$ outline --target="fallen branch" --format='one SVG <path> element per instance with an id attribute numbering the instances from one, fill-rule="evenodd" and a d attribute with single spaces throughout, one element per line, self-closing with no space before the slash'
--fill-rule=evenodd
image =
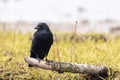
<path id="1" fill-rule="evenodd" d="M 76 64 L 72 63 L 62 62 L 48 61 L 41 60 L 39 61 L 36 59 L 27 57 L 26 59 L 25 57 L 25 61 L 29 64 L 35 67 L 41 68 L 44 69 L 56 71 L 60 73 L 66 72 L 77 73 L 86 74 L 93 75 L 97 75 L 95 74 L 102 76 L 107 76 L 108 69 L 106 68 L 108 67 L 102 66 L 93 65 L 81 64 Z"/>

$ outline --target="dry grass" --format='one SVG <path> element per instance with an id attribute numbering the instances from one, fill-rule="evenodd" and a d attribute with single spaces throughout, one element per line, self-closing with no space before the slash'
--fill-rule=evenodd
<path id="1" fill-rule="evenodd" d="M 109 73 L 109 77 L 108 80 L 109 80 L 117 75 L 116 79 L 119 80 L 120 80 L 120 73 L 119 75 L 120 67 L 120 38 L 118 35 L 117 37 L 113 35 L 108 34 L 104 36 L 103 34 L 102 36 L 107 39 L 105 41 L 103 38 L 99 37 L 101 34 L 96 34 L 94 33 L 90 34 L 86 34 L 76 35 L 77 36 L 73 39 L 69 38 L 71 37 L 71 34 L 69 33 L 64 33 L 59 34 L 56 34 L 57 39 L 57 42 L 54 42 L 48 56 L 48 58 L 56 61 L 70 62 L 77 63 L 91 64 L 98 65 L 104 65 L 112 68 L 112 69 L 112 73 L 110 69 Z M 24 58 L 24 57 L 29 56 L 30 52 L 29 51 L 31 44 L 31 37 L 32 33 L 27 33 L 23 34 L 18 32 L 4 32 L 0 31 L 0 79 L 12 80 L 54 80 L 60 79 L 61 80 L 85 80 L 84 75 L 80 74 L 67 73 L 59 74 L 56 72 L 46 70 L 35 68 L 29 68 L 27 64 L 25 63 Z M 114 69 L 115 72 L 113 72 Z"/>

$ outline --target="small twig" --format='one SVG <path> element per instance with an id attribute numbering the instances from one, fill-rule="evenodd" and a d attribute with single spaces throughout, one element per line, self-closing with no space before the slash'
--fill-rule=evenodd
<path id="1" fill-rule="evenodd" d="M 55 40 L 57 53 L 58 59 L 60 62 L 60 54 L 58 44 L 58 40 L 56 34 L 53 35 L 55 35 L 55 39 L 57 40 Z"/>

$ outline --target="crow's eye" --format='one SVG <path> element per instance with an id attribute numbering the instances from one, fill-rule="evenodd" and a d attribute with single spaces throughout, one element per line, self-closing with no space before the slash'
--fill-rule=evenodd
<path id="1" fill-rule="evenodd" d="M 44 29 L 44 26 L 40 26 L 40 29 Z"/>

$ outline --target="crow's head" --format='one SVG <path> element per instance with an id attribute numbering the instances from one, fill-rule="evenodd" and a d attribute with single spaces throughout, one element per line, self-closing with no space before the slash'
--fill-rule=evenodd
<path id="1" fill-rule="evenodd" d="M 44 30 L 49 30 L 49 28 L 47 24 L 42 22 L 43 23 L 38 23 L 36 27 L 34 29 L 42 30 L 46 29 Z"/>

